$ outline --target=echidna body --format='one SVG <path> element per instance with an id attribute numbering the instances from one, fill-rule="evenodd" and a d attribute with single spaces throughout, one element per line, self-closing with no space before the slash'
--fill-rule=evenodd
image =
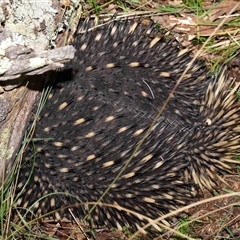
<path id="1" fill-rule="evenodd" d="M 189 52 L 181 49 L 176 40 L 158 37 L 158 32 L 153 25 L 147 28 L 132 20 L 113 21 L 108 25 L 76 35 L 73 43 L 77 50 L 75 58 L 66 68 L 73 70 L 72 76 L 62 73 L 53 85 L 53 89 L 37 123 L 34 139 L 38 139 L 27 149 L 18 184 L 18 192 L 31 176 L 24 192 L 17 204 L 39 214 L 43 214 L 61 208 L 57 215 L 71 217 L 67 206 L 79 203 L 77 207 L 70 207 L 74 215 L 81 219 L 86 215 L 91 207 L 88 203 L 97 202 L 131 156 L 139 142 L 143 138 L 152 122 L 192 58 Z M 104 225 L 116 227 L 125 226 L 140 226 L 150 218 L 154 219 L 165 213 L 185 204 L 196 195 L 199 186 L 211 189 L 215 182 L 215 178 L 223 170 L 228 169 L 229 153 L 236 153 L 239 148 L 239 108 L 235 94 L 236 88 L 229 93 L 230 84 L 225 86 L 223 75 L 219 79 L 213 75 L 207 74 L 208 70 L 203 61 L 197 60 L 184 77 L 166 107 L 123 173 L 103 198 L 101 203 L 112 204 L 116 208 L 98 205 L 90 215 L 95 225 Z M 80 29 L 91 26 L 90 22 L 80 24 Z M 120 207 L 136 211 L 137 215 L 126 212 Z M 37 201 L 37 200 L 47 194 L 51 195 Z M 35 162 L 32 175 L 31 171 L 33 162 Z"/>

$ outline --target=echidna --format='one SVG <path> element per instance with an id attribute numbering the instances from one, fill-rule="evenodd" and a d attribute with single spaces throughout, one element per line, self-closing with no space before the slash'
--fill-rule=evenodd
<path id="1" fill-rule="evenodd" d="M 238 123 L 240 115 L 240 108 L 237 102 L 236 89 L 227 79 L 225 74 L 217 76 L 209 73 L 205 64 L 199 60 L 195 61 L 181 82 L 150 131 L 148 129 L 192 58 L 191 54 L 187 49 L 182 49 L 179 43 L 171 37 L 160 37 L 154 24 L 145 28 L 135 20 L 114 20 L 110 23 L 91 31 L 76 34 L 73 43 L 77 50 L 74 60 L 65 68 L 73 70 L 71 76 L 63 71 L 53 85 L 53 89 L 37 123 L 33 142 L 25 153 L 18 183 L 18 191 L 24 191 L 17 204 L 40 215 L 56 209 L 63 208 L 56 215 L 71 218 L 68 208 L 69 205 L 74 215 L 82 219 L 93 206 L 87 203 L 97 202 L 124 166 L 145 134 L 146 138 L 122 174 L 102 199 L 101 203 L 112 204 L 116 208 L 111 208 L 103 204 L 97 205 L 91 214 L 92 220 L 96 225 L 104 225 L 116 227 L 127 226 L 139 226 L 150 218 L 154 219 L 165 213 L 185 204 L 196 195 L 199 187 L 212 189 L 219 175 L 230 168 L 231 154 L 235 154 L 240 148 L 239 142 L 240 130 Z M 90 22 L 80 22 L 79 29 L 89 29 Z M 123 211 L 121 207 L 136 211 L 138 215 Z M 28 185 L 24 186 L 29 179 Z"/>

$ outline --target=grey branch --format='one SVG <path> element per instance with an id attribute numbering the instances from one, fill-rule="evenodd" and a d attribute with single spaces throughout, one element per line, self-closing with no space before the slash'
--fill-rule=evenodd
<path id="1" fill-rule="evenodd" d="M 63 63 L 68 61 L 74 58 L 75 50 L 73 46 L 66 46 L 58 48 L 51 50 L 43 50 L 37 51 L 18 43 L 17 44 L 12 42 L 12 35 L 8 32 L 4 31 L 0 33 L 0 81 L 4 81 L 17 78 L 23 75 L 38 75 L 50 70 L 54 70 L 58 68 L 62 68 L 64 66 Z"/>

